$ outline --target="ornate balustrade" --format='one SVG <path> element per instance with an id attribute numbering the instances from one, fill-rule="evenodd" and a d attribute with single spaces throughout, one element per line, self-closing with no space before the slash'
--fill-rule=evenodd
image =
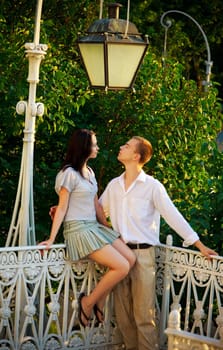
<path id="1" fill-rule="evenodd" d="M 201 349 L 206 350 L 223 349 L 223 306 L 222 301 L 223 293 L 223 257 L 214 257 L 210 261 L 196 251 L 181 248 L 171 247 L 171 237 L 169 237 L 170 242 L 167 246 L 157 247 L 157 264 L 158 282 L 160 274 L 163 282 L 162 305 L 160 316 L 160 327 L 161 345 L 165 344 L 165 333 L 168 337 L 168 349 L 175 350 Z"/>
<path id="2" fill-rule="evenodd" d="M 99 327 L 94 319 L 90 327 L 83 329 L 79 324 L 77 318 L 77 297 L 82 290 L 88 292 L 94 287 L 104 270 L 89 261 L 73 263 L 66 259 L 64 245 L 54 245 L 50 251 L 40 250 L 37 246 L 22 248 L 1 248 L 0 254 L 0 349 L 9 350 L 19 349 L 23 350 L 84 349 L 111 348 L 111 346 L 120 343 L 112 312 L 112 296 L 107 301 L 104 325 Z"/>
<path id="3" fill-rule="evenodd" d="M 30 350 L 107 349 L 121 349 L 122 345 L 120 337 L 113 312 L 113 300 L 111 295 L 106 302 L 105 315 L 105 323 L 99 326 L 94 318 L 90 326 L 85 329 L 79 325 L 77 314 L 77 301 L 80 291 L 90 292 L 94 287 L 105 269 L 88 261 L 72 263 L 65 257 L 65 245 L 54 245 L 50 251 L 43 251 L 37 246 L 5 248 L 0 248 L 0 350 Z M 188 344 L 196 344 L 196 349 L 222 349 L 223 317 L 222 293 L 223 283 L 223 257 L 215 257 L 211 262 L 201 256 L 199 252 L 170 246 L 168 241 L 168 245 L 157 246 L 157 315 L 159 320 L 161 348 L 166 348 L 168 336 L 169 349 L 193 349 Z"/>

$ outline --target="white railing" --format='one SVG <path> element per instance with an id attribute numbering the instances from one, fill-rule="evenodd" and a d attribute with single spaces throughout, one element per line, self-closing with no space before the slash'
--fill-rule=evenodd
<path id="1" fill-rule="evenodd" d="M 168 337 L 168 349 L 174 350 L 199 349 L 207 350 L 216 349 L 223 349 L 223 300 L 223 257 L 215 257 L 211 260 L 208 260 L 197 251 L 190 250 L 171 246 L 171 237 L 169 237 L 170 242 L 167 246 L 157 247 L 157 274 L 163 282 L 162 303 L 160 322 L 160 327 L 161 345 L 166 344 L 165 333 Z"/>
<path id="2" fill-rule="evenodd" d="M 42 350 L 65 349 L 94 349 L 98 348 L 109 349 L 113 345 L 120 343 L 115 322 L 111 313 L 112 307 L 112 297 L 107 302 L 104 324 L 98 327 L 94 319 L 90 327 L 83 329 L 79 324 L 77 318 L 77 300 L 79 293 L 84 290 L 88 293 L 92 289 L 103 272 L 101 268 L 88 261 L 73 264 L 66 259 L 64 245 L 56 245 L 49 251 L 42 251 L 38 246 L 22 248 L 1 248 L 0 254 L 0 349 Z"/>
<path id="3" fill-rule="evenodd" d="M 88 261 L 72 263 L 65 257 L 65 245 L 54 245 L 50 251 L 40 250 L 39 246 L 0 248 L 0 350 L 45 350 L 98 349 L 121 349 L 122 345 L 120 337 L 113 312 L 113 305 L 112 294 L 107 301 L 105 311 L 105 322 L 99 326 L 94 318 L 90 326 L 85 329 L 79 325 L 77 314 L 77 299 L 80 291 L 91 292 L 104 270 L 103 268 Z M 223 257 L 214 257 L 212 261 L 205 259 L 199 252 L 175 247 L 168 244 L 156 247 L 157 273 L 157 307 L 160 330 L 161 348 L 167 347 L 167 336 L 170 349 L 188 349 L 193 347 L 183 347 L 184 341 L 188 345 L 188 339 L 192 342 L 203 344 L 206 338 L 206 349 L 223 349 L 221 339 L 223 331 L 223 306 L 222 302 L 223 280 Z M 182 340 L 182 348 L 173 344 L 179 344 L 179 336 Z"/>

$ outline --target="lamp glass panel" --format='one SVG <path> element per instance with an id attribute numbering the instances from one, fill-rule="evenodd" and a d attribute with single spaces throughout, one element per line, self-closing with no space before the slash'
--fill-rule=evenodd
<path id="1" fill-rule="evenodd" d="M 79 47 L 84 64 L 88 73 L 89 79 L 92 86 L 105 86 L 105 82 L 104 61 L 104 46 L 102 42 L 102 44 L 92 43 L 79 43 Z"/>
<path id="2" fill-rule="evenodd" d="M 137 70 L 145 49 L 146 45 L 126 44 L 120 44 L 108 43 L 108 76 L 109 82 L 108 86 L 113 87 L 129 87 L 135 74 Z"/>

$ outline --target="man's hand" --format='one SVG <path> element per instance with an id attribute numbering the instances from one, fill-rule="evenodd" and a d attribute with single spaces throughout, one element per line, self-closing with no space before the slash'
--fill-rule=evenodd
<path id="1" fill-rule="evenodd" d="M 52 206 L 50 209 L 49 214 L 51 218 L 52 222 L 53 221 L 57 207 L 58 206 Z"/>
<path id="2" fill-rule="evenodd" d="M 211 259 L 212 256 L 217 256 L 218 254 L 218 253 L 206 246 L 199 240 L 193 244 L 200 250 L 200 251 L 203 255 L 209 259 Z"/>

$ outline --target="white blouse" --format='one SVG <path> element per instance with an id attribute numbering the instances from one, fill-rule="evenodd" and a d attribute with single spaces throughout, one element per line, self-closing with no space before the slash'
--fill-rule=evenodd
<path id="1" fill-rule="evenodd" d="M 82 220 L 96 220 L 96 214 L 94 200 L 95 196 L 97 193 L 98 189 L 96 180 L 95 175 L 92 169 L 90 169 L 89 174 L 89 179 L 83 178 L 79 172 L 74 170 L 72 167 L 67 167 L 64 171 L 62 170 L 58 173 L 56 178 L 55 185 L 55 190 L 58 195 L 61 187 L 65 187 L 70 193 L 70 197 L 67 212 L 63 221 Z"/>

